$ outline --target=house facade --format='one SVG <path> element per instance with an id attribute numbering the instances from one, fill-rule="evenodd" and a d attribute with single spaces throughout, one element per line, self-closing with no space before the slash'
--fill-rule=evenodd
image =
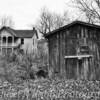
<path id="1" fill-rule="evenodd" d="M 20 49 L 21 50 L 25 52 L 31 53 L 36 52 L 37 46 L 37 41 L 38 37 L 37 32 L 34 27 L 33 30 L 16 30 L 9 27 L 2 27 L 0 30 L 0 54 L 9 54 L 15 51 L 16 50 Z"/>
<path id="2" fill-rule="evenodd" d="M 69 24 L 51 32 L 44 36 L 48 39 L 49 55 L 49 71 L 52 72 L 53 77 L 56 74 L 60 75 L 69 79 L 98 79 L 98 78 L 100 71 L 100 26 L 87 23 L 79 21 L 76 21 Z"/>

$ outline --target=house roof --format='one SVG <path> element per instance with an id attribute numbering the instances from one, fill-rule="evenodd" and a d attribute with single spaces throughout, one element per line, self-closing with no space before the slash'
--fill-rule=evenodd
<path id="1" fill-rule="evenodd" d="M 16 30 L 9 27 L 2 27 L 0 30 L 0 32 L 5 29 L 6 30 L 10 33 L 16 37 L 23 38 L 32 38 L 35 33 L 38 39 L 37 31 L 36 31 L 34 27 L 33 30 Z"/>
<path id="2" fill-rule="evenodd" d="M 88 23 L 81 21 L 75 21 L 69 24 L 59 28 L 50 32 L 46 34 L 45 35 L 46 38 L 51 35 L 55 33 L 63 30 L 77 24 L 86 26 L 94 28 L 96 28 L 100 29 L 100 26 L 98 25 Z"/>

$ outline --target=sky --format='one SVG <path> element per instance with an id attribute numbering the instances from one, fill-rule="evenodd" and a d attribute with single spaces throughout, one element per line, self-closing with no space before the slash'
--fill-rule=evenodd
<path id="1" fill-rule="evenodd" d="M 39 17 L 41 10 L 41 9 L 45 7 L 50 11 L 57 13 L 62 14 L 64 11 L 69 10 L 69 13 L 71 9 L 68 6 L 68 5 L 70 1 L 71 0 L 0 0 L 0 17 L 7 16 L 11 16 L 14 22 L 15 23 L 14 28 L 19 29 L 33 28 L 32 27 L 32 25 L 34 25 Z"/>

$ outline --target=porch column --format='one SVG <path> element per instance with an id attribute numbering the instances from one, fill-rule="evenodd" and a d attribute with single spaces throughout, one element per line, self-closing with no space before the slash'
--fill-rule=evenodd
<path id="1" fill-rule="evenodd" d="M 1 51 L 1 55 L 2 53 L 2 35 L 1 38 L 1 49 L 0 47 Z"/>
<path id="2" fill-rule="evenodd" d="M 7 54 L 8 42 L 8 37 L 6 35 L 6 54 Z"/>
<path id="3" fill-rule="evenodd" d="M 14 37 L 12 35 L 12 54 L 14 50 Z"/>
<path id="4" fill-rule="evenodd" d="M 79 79 L 79 64 L 77 59 L 77 79 Z"/>

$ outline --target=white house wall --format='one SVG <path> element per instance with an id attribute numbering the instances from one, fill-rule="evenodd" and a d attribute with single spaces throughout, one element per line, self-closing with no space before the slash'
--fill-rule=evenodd
<path id="1" fill-rule="evenodd" d="M 36 34 L 35 33 L 33 37 L 32 37 L 34 44 L 33 42 L 33 47 L 34 53 L 37 53 L 37 48 L 38 40 Z"/>
<path id="2" fill-rule="evenodd" d="M 19 37 L 16 42 L 18 44 L 22 43 L 21 42 L 21 39 Z"/>
<path id="3" fill-rule="evenodd" d="M 37 38 L 35 34 L 32 38 L 24 38 L 24 44 L 22 46 L 22 50 L 23 48 L 24 52 L 33 53 L 35 52 L 36 54 L 37 48 Z"/>
<path id="4" fill-rule="evenodd" d="M 24 52 L 28 52 L 28 53 L 32 52 L 32 38 L 24 38 L 24 44 L 22 46 L 22 50 L 23 48 Z"/>

